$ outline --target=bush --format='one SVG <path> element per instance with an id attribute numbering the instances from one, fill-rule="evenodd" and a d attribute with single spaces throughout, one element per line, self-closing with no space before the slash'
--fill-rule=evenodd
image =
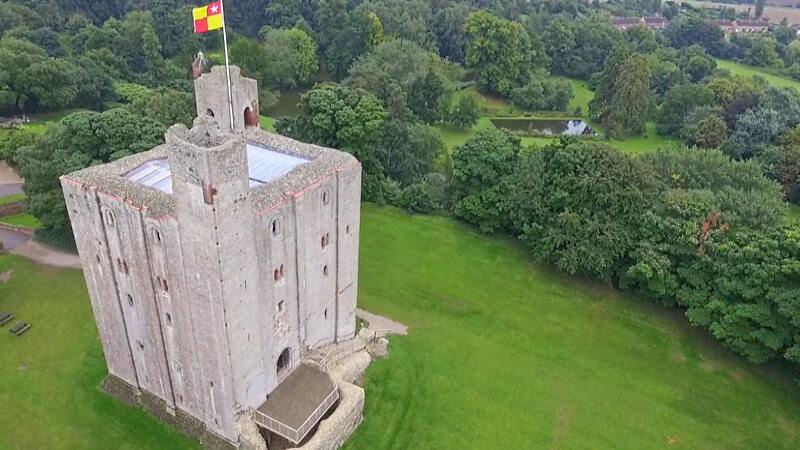
<path id="1" fill-rule="evenodd" d="M 511 90 L 511 98 L 514 105 L 529 110 L 566 111 L 569 102 L 573 95 L 572 87 L 569 81 L 560 79 L 546 79 L 542 75 L 533 79 L 523 87 Z"/>

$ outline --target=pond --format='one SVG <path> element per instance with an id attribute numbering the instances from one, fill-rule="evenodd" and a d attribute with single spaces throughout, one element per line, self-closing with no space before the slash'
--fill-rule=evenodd
<path id="1" fill-rule="evenodd" d="M 491 122 L 495 127 L 509 130 L 513 132 L 523 132 L 538 135 L 550 135 L 597 136 L 597 134 L 585 121 L 578 119 L 521 119 L 510 118 L 508 119 L 491 119 Z"/>
<path id="2" fill-rule="evenodd" d="M 283 116 L 296 116 L 299 114 L 298 103 L 299 105 L 301 95 L 307 92 L 309 88 L 305 88 L 301 89 L 291 90 L 281 92 L 278 98 L 277 103 L 268 108 L 260 114 L 275 118 Z"/>

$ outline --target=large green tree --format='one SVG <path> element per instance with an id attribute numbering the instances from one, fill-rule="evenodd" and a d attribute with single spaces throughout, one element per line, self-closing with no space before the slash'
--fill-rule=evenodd
<path id="1" fill-rule="evenodd" d="M 102 113 L 82 112 L 71 114 L 41 136 L 31 145 L 18 150 L 17 158 L 21 174 L 27 180 L 24 187 L 28 212 L 37 217 L 46 229 L 57 231 L 69 230 L 69 222 L 58 177 L 94 163 L 101 163 L 148 149 L 162 142 L 164 127 L 156 121 L 139 115 L 126 108 L 115 108 Z"/>
<path id="2" fill-rule="evenodd" d="M 466 65 L 477 72 L 479 84 L 487 91 L 507 96 L 513 88 L 525 84 L 529 79 L 531 74 L 533 58 L 529 37 L 523 27 L 518 23 L 503 19 L 485 11 L 470 13 L 465 26 L 468 41 L 466 53 Z"/>
<path id="3" fill-rule="evenodd" d="M 432 123 L 442 119 L 454 88 L 448 77 L 452 68 L 436 54 L 426 51 L 414 43 L 409 41 L 390 39 L 381 43 L 371 52 L 360 59 L 350 70 L 350 75 L 344 82 L 349 86 L 369 90 L 385 103 L 393 117 L 407 120 L 413 118 Z"/>
<path id="4" fill-rule="evenodd" d="M 295 118 L 285 118 L 276 122 L 277 131 L 297 138 L 301 140 L 335 148 L 347 149 L 357 154 L 364 151 L 368 144 L 375 142 L 388 116 L 381 102 L 372 94 L 362 89 L 354 89 L 336 84 L 325 84 L 317 86 L 302 96 L 299 105 L 299 115 Z"/>

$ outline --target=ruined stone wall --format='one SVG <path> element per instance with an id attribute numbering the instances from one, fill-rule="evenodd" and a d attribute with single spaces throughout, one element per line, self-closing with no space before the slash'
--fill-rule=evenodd
<path id="1" fill-rule="evenodd" d="M 210 116 L 216 118 L 221 127 L 230 128 L 230 109 L 228 99 L 226 70 L 224 66 L 214 66 L 209 73 L 204 74 L 194 81 L 197 117 Z M 244 131 L 247 127 L 245 121 L 247 109 L 253 110 L 257 118 L 259 109 L 257 81 L 253 79 L 242 77 L 239 68 L 235 66 L 230 66 L 234 117 L 234 131 L 239 132 Z"/>

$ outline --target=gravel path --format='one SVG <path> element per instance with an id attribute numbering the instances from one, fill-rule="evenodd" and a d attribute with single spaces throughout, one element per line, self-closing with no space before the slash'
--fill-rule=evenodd
<path id="1" fill-rule="evenodd" d="M 9 184 L 13 185 L 17 184 L 22 185 L 23 181 L 15 171 L 4 161 L 0 160 L 0 185 L 5 185 Z"/>
<path id="2" fill-rule="evenodd" d="M 28 241 L 11 250 L 10 253 L 16 254 L 27 258 L 41 264 L 56 267 L 81 269 L 80 261 L 78 256 L 73 254 L 57 251 L 44 246 L 34 241 Z"/>
<path id="3" fill-rule="evenodd" d="M 356 316 L 369 324 L 369 329 L 376 331 L 384 331 L 383 336 L 395 334 L 400 335 L 408 335 L 408 327 L 400 323 L 379 315 L 371 313 L 362 309 L 356 309 Z"/>

